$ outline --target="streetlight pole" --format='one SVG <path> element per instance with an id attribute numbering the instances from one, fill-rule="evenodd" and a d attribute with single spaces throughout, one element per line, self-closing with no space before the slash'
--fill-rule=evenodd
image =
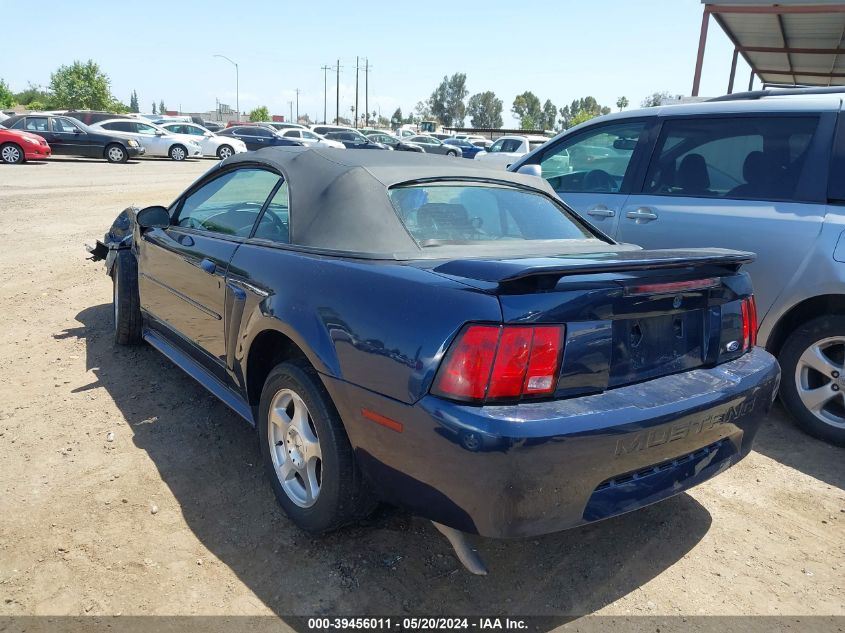
<path id="1" fill-rule="evenodd" d="M 239 69 L 238 64 L 231 59 L 224 55 L 219 54 L 215 54 L 212 56 L 222 58 L 234 65 L 236 73 L 236 101 L 237 117 L 237 121 L 240 122 L 239 94 Z"/>

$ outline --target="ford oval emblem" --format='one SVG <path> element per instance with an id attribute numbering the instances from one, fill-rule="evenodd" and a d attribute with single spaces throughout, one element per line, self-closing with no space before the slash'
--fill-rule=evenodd
<path id="1" fill-rule="evenodd" d="M 673 300 L 672 304 L 675 309 L 679 308 L 681 306 L 682 302 L 683 299 L 681 295 L 676 295 Z"/>
<path id="2" fill-rule="evenodd" d="M 734 340 L 729 342 L 726 345 L 726 351 L 729 352 L 734 352 L 739 350 L 740 346 L 740 345 L 739 341 Z"/>

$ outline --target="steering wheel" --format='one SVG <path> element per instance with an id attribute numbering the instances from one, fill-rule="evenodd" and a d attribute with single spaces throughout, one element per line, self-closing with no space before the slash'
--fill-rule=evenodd
<path id="1" fill-rule="evenodd" d="M 588 172 L 584 177 L 583 186 L 583 191 L 600 192 L 613 192 L 616 183 L 612 176 L 605 171 L 600 169 L 596 169 Z"/>

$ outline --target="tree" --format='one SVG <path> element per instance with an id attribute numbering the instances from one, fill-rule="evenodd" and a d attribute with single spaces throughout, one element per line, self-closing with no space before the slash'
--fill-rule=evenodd
<path id="1" fill-rule="evenodd" d="M 37 110 L 30 104 L 44 104 L 44 106 L 37 109 L 43 110 L 48 109 L 47 105 L 51 99 L 51 95 L 34 84 L 29 83 L 27 89 L 13 95 L 14 101 L 18 104 L 27 106 L 32 110 Z"/>
<path id="2" fill-rule="evenodd" d="M 645 108 L 648 107 L 656 107 L 661 105 L 663 100 L 671 98 L 671 96 L 668 91 L 663 91 L 661 92 L 655 92 L 644 99 L 641 103 L 641 107 Z"/>
<path id="3" fill-rule="evenodd" d="M 464 101 L 468 94 L 466 87 L 466 75 L 462 73 L 454 73 L 452 77 L 444 76 L 443 80 L 429 98 L 432 115 L 444 126 L 462 126 L 466 115 L 466 106 Z"/>
<path id="4" fill-rule="evenodd" d="M 270 121 L 270 116 L 268 108 L 265 106 L 259 106 L 252 110 L 249 114 L 249 119 L 251 122 Z"/>
<path id="5" fill-rule="evenodd" d="M 89 60 L 85 63 L 76 60 L 69 66 L 62 66 L 51 75 L 50 90 L 52 94 L 52 104 L 55 108 L 103 110 L 110 109 L 115 100 L 110 91 L 110 81 L 108 77 L 93 60 Z"/>
<path id="6" fill-rule="evenodd" d="M 541 121 L 539 127 L 544 130 L 552 130 L 556 128 L 557 108 L 548 98 L 543 106 Z"/>
<path id="7" fill-rule="evenodd" d="M 579 99 L 575 99 L 569 106 L 565 106 L 559 109 L 561 128 L 567 129 L 597 116 L 609 114 L 611 110 L 609 107 L 599 105 L 595 98 L 591 96 L 587 96 Z"/>
<path id="8" fill-rule="evenodd" d="M 473 127 L 484 128 L 500 128 L 503 124 L 502 116 L 503 106 L 502 100 L 497 98 L 494 92 L 490 91 L 486 91 L 474 95 L 468 100 L 467 113 L 470 118 L 470 122 Z"/>
<path id="9" fill-rule="evenodd" d="M 401 108 L 397 107 L 391 118 L 390 125 L 395 128 L 400 126 L 403 122 L 403 114 Z"/>
<path id="10" fill-rule="evenodd" d="M 530 91 L 526 91 L 515 98 L 511 110 L 515 117 L 520 120 L 520 125 L 522 129 L 534 129 L 542 123 L 543 116 L 543 112 L 539 98 Z"/>
<path id="11" fill-rule="evenodd" d="M 629 102 L 627 98 L 628 97 L 622 96 L 617 99 L 616 105 L 619 110 L 620 111 L 628 107 L 629 106 Z"/>
<path id="12" fill-rule="evenodd" d="M 162 115 L 166 114 L 166 109 L 165 104 L 163 100 L 161 100 L 159 104 L 159 114 Z"/>
<path id="13" fill-rule="evenodd" d="M 423 120 L 430 120 L 433 116 L 431 99 L 418 102 L 415 107 L 414 117 L 412 121 L 417 123 Z"/>
<path id="14" fill-rule="evenodd" d="M 137 93 L 135 90 L 133 90 L 130 97 L 130 103 L 129 108 L 131 112 L 138 113 L 139 111 L 139 103 Z"/>
<path id="15" fill-rule="evenodd" d="M 14 105 L 15 101 L 14 96 L 6 83 L 3 79 L 0 79 L 0 108 L 10 108 Z"/>
<path id="16" fill-rule="evenodd" d="M 153 102 L 152 105 L 152 114 L 157 114 L 157 107 L 155 102 Z"/>

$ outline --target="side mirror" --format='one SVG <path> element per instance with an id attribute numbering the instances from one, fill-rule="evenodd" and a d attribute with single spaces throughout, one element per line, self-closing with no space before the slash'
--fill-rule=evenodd
<path id="1" fill-rule="evenodd" d="M 151 206 L 140 210 L 136 215 L 136 222 L 142 229 L 157 228 L 165 228 L 170 226 L 170 218 L 168 210 L 162 206 Z"/>
<path id="2" fill-rule="evenodd" d="M 156 130 L 155 135 L 158 136 L 163 136 L 164 134 L 165 133 L 160 130 Z"/>
<path id="3" fill-rule="evenodd" d="M 540 165 L 536 164 L 526 164 L 521 166 L 517 169 L 517 173 L 532 176 L 538 177 L 542 177 L 542 169 Z"/>
<path id="4" fill-rule="evenodd" d="M 77 135 L 81 134 L 82 133 L 80 129 L 78 128 L 74 128 L 73 133 Z"/>

